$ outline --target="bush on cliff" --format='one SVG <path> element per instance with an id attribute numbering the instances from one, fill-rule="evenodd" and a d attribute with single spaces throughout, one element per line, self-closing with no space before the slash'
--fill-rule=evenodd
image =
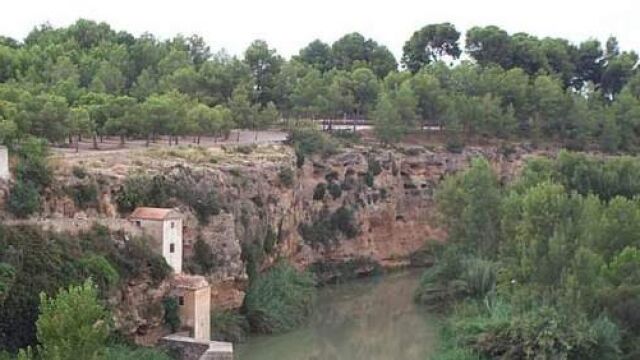
<path id="1" fill-rule="evenodd" d="M 245 297 L 244 309 L 252 330 L 261 333 L 277 333 L 290 330 L 303 323 L 310 316 L 315 295 L 314 281 L 309 273 L 298 271 L 290 265 L 283 262 L 280 262 L 266 272 L 257 276 L 250 286 Z"/>
<path id="2" fill-rule="evenodd" d="M 0 299 L 0 351 L 5 350 L 15 352 L 19 348 L 36 344 L 36 328 L 35 323 L 38 316 L 39 293 L 51 295 L 61 288 L 66 288 L 70 285 L 82 283 L 86 278 L 93 278 L 99 289 L 99 296 L 104 298 L 117 286 L 130 280 L 148 277 L 157 282 L 165 278 L 171 270 L 162 257 L 151 251 L 142 239 L 132 239 L 123 247 L 119 247 L 105 228 L 98 227 L 78 235 L 73 235 L 48 232 L 32 226 L 0 226 L 0 264 L 11 271 L 2 271 L 11 276 L 1 276 L 9 280 L 0 279 L 2 287 Z"/>

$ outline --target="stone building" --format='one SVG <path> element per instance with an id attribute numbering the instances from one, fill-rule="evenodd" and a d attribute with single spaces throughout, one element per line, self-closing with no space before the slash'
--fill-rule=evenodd
<path id="1" fill-rule="evenodd" d="M 183 218 L 181 213 L 175 209 L 165 208 L 137 207 L 128 219 L 136 226 L 143 229 L 144 233 L 150 236 L 151 244 L 152 249 L 161 254 L 176 273 L 182 273 L 183 249 Z"/>
<path id="2" fill-rule="evenodd" d="M 3 146 L 0 146 L 0 179 L 6 181 L 10 179 L 9 162 L 8 151 L 7 147 Z"/>
<path id="3" fill-rule="evenodd" d="M 174 277 L 172 295 L 176 297 L 179 307 L 179 313 L 182 330 L 187 330 L 192 338 L 199 340 L 210 340 L 210 315 L 211 309 L 210 305 L 211 299 L 211 295 L 210 286 L 203 276 L 189 275 L 179 274 Z"/>

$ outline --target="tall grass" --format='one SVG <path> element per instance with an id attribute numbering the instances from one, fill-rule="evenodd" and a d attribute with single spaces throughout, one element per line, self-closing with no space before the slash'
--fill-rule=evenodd
<path id="1" fill-rule="evenodd" d="M 301 324 L 307 319 L 311 312 L 315 294 L 314 282 L 310 274 L 303 272 L 299 272 L 290 265 L 283 262 L 280 262 L 266 272 L 261 274 L 253 281 L 248 290 L 245 299 L 244 308 L 252 330 L 262 333 L 275 333 L 287 331 Z"/>

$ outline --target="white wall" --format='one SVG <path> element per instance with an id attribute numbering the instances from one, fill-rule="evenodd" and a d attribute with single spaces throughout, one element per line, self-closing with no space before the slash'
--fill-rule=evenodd
<path id="1" fill-rule="evenodd" d="M 8 154 L 8 150 L 5 146 L 0 146 L 0 179 L 5 180 L 10 180 L 9 163 Z"/>
<path id="2" fill-rule="evenodd" d="M 163 247 L 162 253 L 168 264 L 173 268 L 174 272 L 178 273 L 182 273 L 183 246 L 182 227 L 182 219 L 169 219 L 164 221 L 163 226 L 162 248 Z M 172 254 L 170 251 L 171 244 L 174 244 L 174 251 Z"/>

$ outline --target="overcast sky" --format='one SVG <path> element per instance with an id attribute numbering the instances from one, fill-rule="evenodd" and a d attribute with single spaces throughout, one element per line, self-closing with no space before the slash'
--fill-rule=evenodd
<path id="1" fill-rule="evenodd" d="M 4 0 L 0 14 L 0 34 L 22 39 L 35 25 L 48 22 L 55 26 L 66 26 L 81 17 L 110 23 L 115 30 L 125 30 L 137 35 L 148 31 L 165 39 L 179 33 L 187 35 L 196 33 L 204 37 L 214 50 L 225 48 L 230 54 L 240 54 L 254 38 L 264 39 L 282 55 L 291 56 L 316 37 L 330 43 L 346 33 L 357 31 L 389 47 L 396 56 L 400 56 L 402 46 L 415 30 L 427 24 L 450 21 L 463 33 L 473 25 L 497 25 L 511 32 L 524 31 L 540 37 L 549 36 L 562 37 L 577 42 L 593 37 L 603 40 L 610 35 L 616 35 L 622 48 L 640 52 L 640 0 L 634 0 L 450 0 L 369 0 L 221 0 L 169 0 Z"/>

